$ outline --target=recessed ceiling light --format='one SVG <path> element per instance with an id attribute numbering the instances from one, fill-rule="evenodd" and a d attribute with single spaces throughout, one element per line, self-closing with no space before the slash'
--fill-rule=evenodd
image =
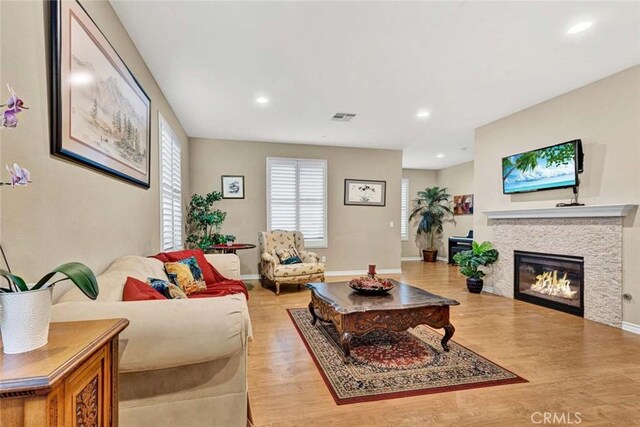
<path id="1" fill-rule="evenodd" d="M 417 112 L 416 115 L 417 118 L 423 118 L 421 119 L 429 118 L 430 116 L 430 112 L 428 111 L 423 110 Z"/>
<path id="2" fill-rule="evenodd" d="M 89 84 L 93 82 L 93 77 L 90 73 L 82 71 L 78 72 L 76 72 L 72 74 L 69 78 L 69 82 L 73 85 L 77 86 L 81 86 Z"/>
<path id="3" fill-rule="evenodd" d="M 269 101 L 269 99 L 265 97 L 259 97 L 254 101 L 260 104 L 267 104 Z"/>
<path id="4" fill-rule="evenodd" d="M 442 153 L 438 153 L 437 155 L 436 153 L 436 158 L 443 158 L 446 156 Z"/>
<path id="5" fill-rule="evenodd" d="M 567 30 L 567 34 L 575 34 L 580 33 L 592 27 L 593 23 L 590 21 L 585 21 L 574 25 Z"/>

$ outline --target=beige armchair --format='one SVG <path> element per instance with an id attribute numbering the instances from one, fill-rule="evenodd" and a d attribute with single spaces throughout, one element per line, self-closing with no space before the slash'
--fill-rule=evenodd
<path id="1" fill-rule="evenodd" d="M 273 230 L 272 232 L 259 232 L 260 266 L 260 280 L 263 286 L 270 285 L 276 287 L 276 295 L 280 295 L 280 284 L 296 284 L 299 290 L 301 285 L 311 282 L 320 282 L 324 281 L 325 264 L 321 263 L 319 255 L 304 249 L 304 238 L 301 232 L 295 231 Z M 276 249 L 289 249 L 294 247 L 299 253 L 302 263 L 283 265 L 276 254 Z"/>

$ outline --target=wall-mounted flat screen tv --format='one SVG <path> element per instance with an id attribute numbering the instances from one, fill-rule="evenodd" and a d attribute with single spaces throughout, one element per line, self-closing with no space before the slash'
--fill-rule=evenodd
<path id="1" fill-rule="evenodd" d="M 502 158 L 503 194 L 509 194 L 573 187 L 578 186 L 578 173 L 582 171 L 582 149 L 580 140 L 575 140 Z"/>

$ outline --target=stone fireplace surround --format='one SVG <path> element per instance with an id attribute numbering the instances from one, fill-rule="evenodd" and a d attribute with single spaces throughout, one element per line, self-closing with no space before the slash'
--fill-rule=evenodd
<path id="1" fill-rule="evenodd" d="M 514 298 L 514 250 L 576 256 L 584 257 L 584 318 L 619 328 L 622 324 L 622 241 L 623 219 L 636 205 L 601 205 L 596 206 L 514 210 L 485 212 L 492 230 L 492 241 L 500 256 L 492 271 L 493 294 Z"/>

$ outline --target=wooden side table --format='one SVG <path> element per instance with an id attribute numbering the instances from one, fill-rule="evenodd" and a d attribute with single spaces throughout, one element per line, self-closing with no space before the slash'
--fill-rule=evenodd
<path id="1" fill-rule="evenodd" d="M 251 249 L 255 248 L 257 246 L 253 244 L 247 244 L 240 243 L 231 245 L 221 244 L 216 244 L 209 248 L 209 250 L 213 250 L 218 251 L 222 253 L 227 253 L 236 254 L 236 251 L 240 250 Z"/>
<path id="2" fill-rule="evenodd" d="M 48 344 L 38 349 L 20 354 L 5 354 L 0 350 L 0 426 L 39 426 L 118 426 L 118 335 L 130 322 L 125 319 L 107 319 L 91 321 L 51 323 Z"/>

